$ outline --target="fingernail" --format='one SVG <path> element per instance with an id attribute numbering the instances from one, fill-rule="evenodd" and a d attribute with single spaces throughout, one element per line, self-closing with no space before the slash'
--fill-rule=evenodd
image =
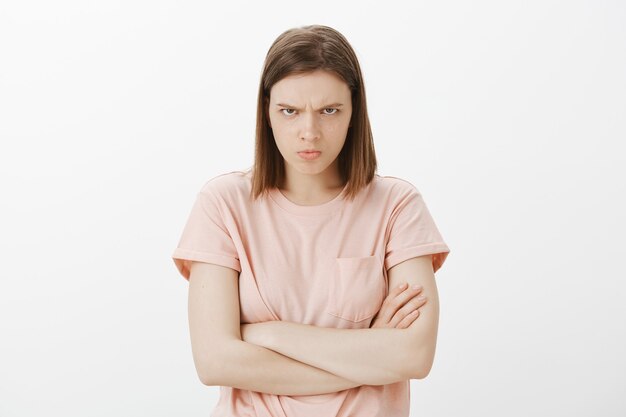
<path id="1" fill-rule="evenodd" d="M 419 285 L 413 285 L 412 288 L 416 290 L 421 288 L 421 286 Z"/>
<path id="2" fill-rule="evenodd" d="M 407 284 L 406 282 L 401 284 L 397 287 L 400 289 L 404 288 L 408 285 Z"/>

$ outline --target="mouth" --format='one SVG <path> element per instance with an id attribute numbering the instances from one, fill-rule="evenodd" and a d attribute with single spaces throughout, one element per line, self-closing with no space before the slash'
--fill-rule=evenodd
<path id="1" fill-rule="evenodd" d="M 301 151 L 303 152 L 298 152 L 298 155 L 302 158 L 306 160 L 311 160 L 315 159 L 319 157 L 321 153 L 320 151 Z"/>

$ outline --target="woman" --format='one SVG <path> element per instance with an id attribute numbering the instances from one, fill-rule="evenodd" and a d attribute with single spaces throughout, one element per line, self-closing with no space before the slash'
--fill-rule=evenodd
<path id="1" fill-rule="evenodd" d="M 429 372 L 434 358 L 439 312 L 434 273 L 441 267 L 449 252 L 418 190 L 404 179 L 376 175 L 376 161 L 360 67 L 353 49 L 339 32 L 327 26 L 313 25 L 287 30 L 276 39 L 266 57 L 258 98 L 255 160 L 252 169 L 221 174 L 205 183 L 198 195 L 173 258 L 181 275 L 189 281 L 189 319 L 193 357 L 199 378 L 206 385 L 221 385 L 221 396 L 212 416 L 322 417 L 337 416 L 408 416 L 410 378 L 424 378 Z"/>

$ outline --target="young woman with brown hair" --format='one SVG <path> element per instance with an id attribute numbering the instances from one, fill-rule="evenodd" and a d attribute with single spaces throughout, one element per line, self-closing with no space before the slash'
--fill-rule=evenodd
<path id="1" fill-rule="evenodd" d="M 346 416 L 409 416 L 409 380 L 424 378 L 430 371 L 435 356 L 439 311 L 435 274 L 450 253 L 418 189 L 404 179 L 376 174 L 376 158 L 367 109 L 363 79 L 357 57 L 344 36 L 328 26 L 312 25 L 287 30 L 274 41 L 265 59 L 258 96 L 257 124 L 254 165 L 250 170 L 225 173 L 208 180 L 200 190 L 173 257 L 178 270 L 189 282 L 189 320 L 193 357 L 200 380 L 207 385 L 220 385 L 220 399 L 211 416 L 315 417 Z"/>

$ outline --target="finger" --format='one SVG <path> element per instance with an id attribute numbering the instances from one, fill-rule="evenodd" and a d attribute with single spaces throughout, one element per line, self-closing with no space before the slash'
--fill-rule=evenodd
<path id="1" fill-rule="evenodd" d="M 414 297 L 422 292 L 423 288 L 420 286 L 417 288 L 413 288 L 412 286 L 401 292 L 399 295 L 398 295 L 388 300 L 386 300 L 390 307 L 388 307 L 391 311 L 391 316 L 399 309 L 412 299 Z"/>
<path id="2" fill-rule="evenodd" d="M 394 301 L 399 295 L 409 288 L 408 283 L 404 282 L 398 286 L 394 287 L 388 294 L 380 308 L 378 314 L 379 318 L 386 323 L 392 318 L 396 311 L 399 306 Z"/>
<path id="3" fill-rule="evenodd" d="M 400 294 L 408 288 L 408 284 L 409 283 L 405 282 L 395 287 L 389 294 L 389 296 L 393 295 L 394 297 L 399 295 Z"/>
<path id="4" fill-rule="evenodd" d="M 394 327 L 398 328 L 402 328 L 400 329 L 408 328 L 413 321 L 416 320 L 420 313 L 421 312 L 418 309 L 414 310 L 403 318 L 398 324 L 398 325 Z"/>
<path id="5" fill-rule="evenodd" d="M 389 323 L 395 325 L 399 320 L 392 322 L 397 311 L 413 297 L 422 291 L 422 287 L 414 288 L 405 283 L 393 289 L 383 303 L 379 311 L 380 318 L 386 323 Z"/>
<path id="6" fill-rule="evenodd" d="M 412 286 L 403 291 L 394 298 L 394 302 L 400 305 L 403 305 L 412 298 L 418 294 L 422 292 L 423 289 L 422 286 L 417 286 L 419 287 L 415 288 Z"/>
<path id="7" fill-rule="evenodd" d="M 410 301 L 406 303 L 398 310 L 390 321 L 390 325 L 395 326 L 400 323 L 403 319 L 413 311 L 420 308 L 426 303 L 427 299 L 420 297 L 424 297 L 420 294 L 416 294 Z"/>

